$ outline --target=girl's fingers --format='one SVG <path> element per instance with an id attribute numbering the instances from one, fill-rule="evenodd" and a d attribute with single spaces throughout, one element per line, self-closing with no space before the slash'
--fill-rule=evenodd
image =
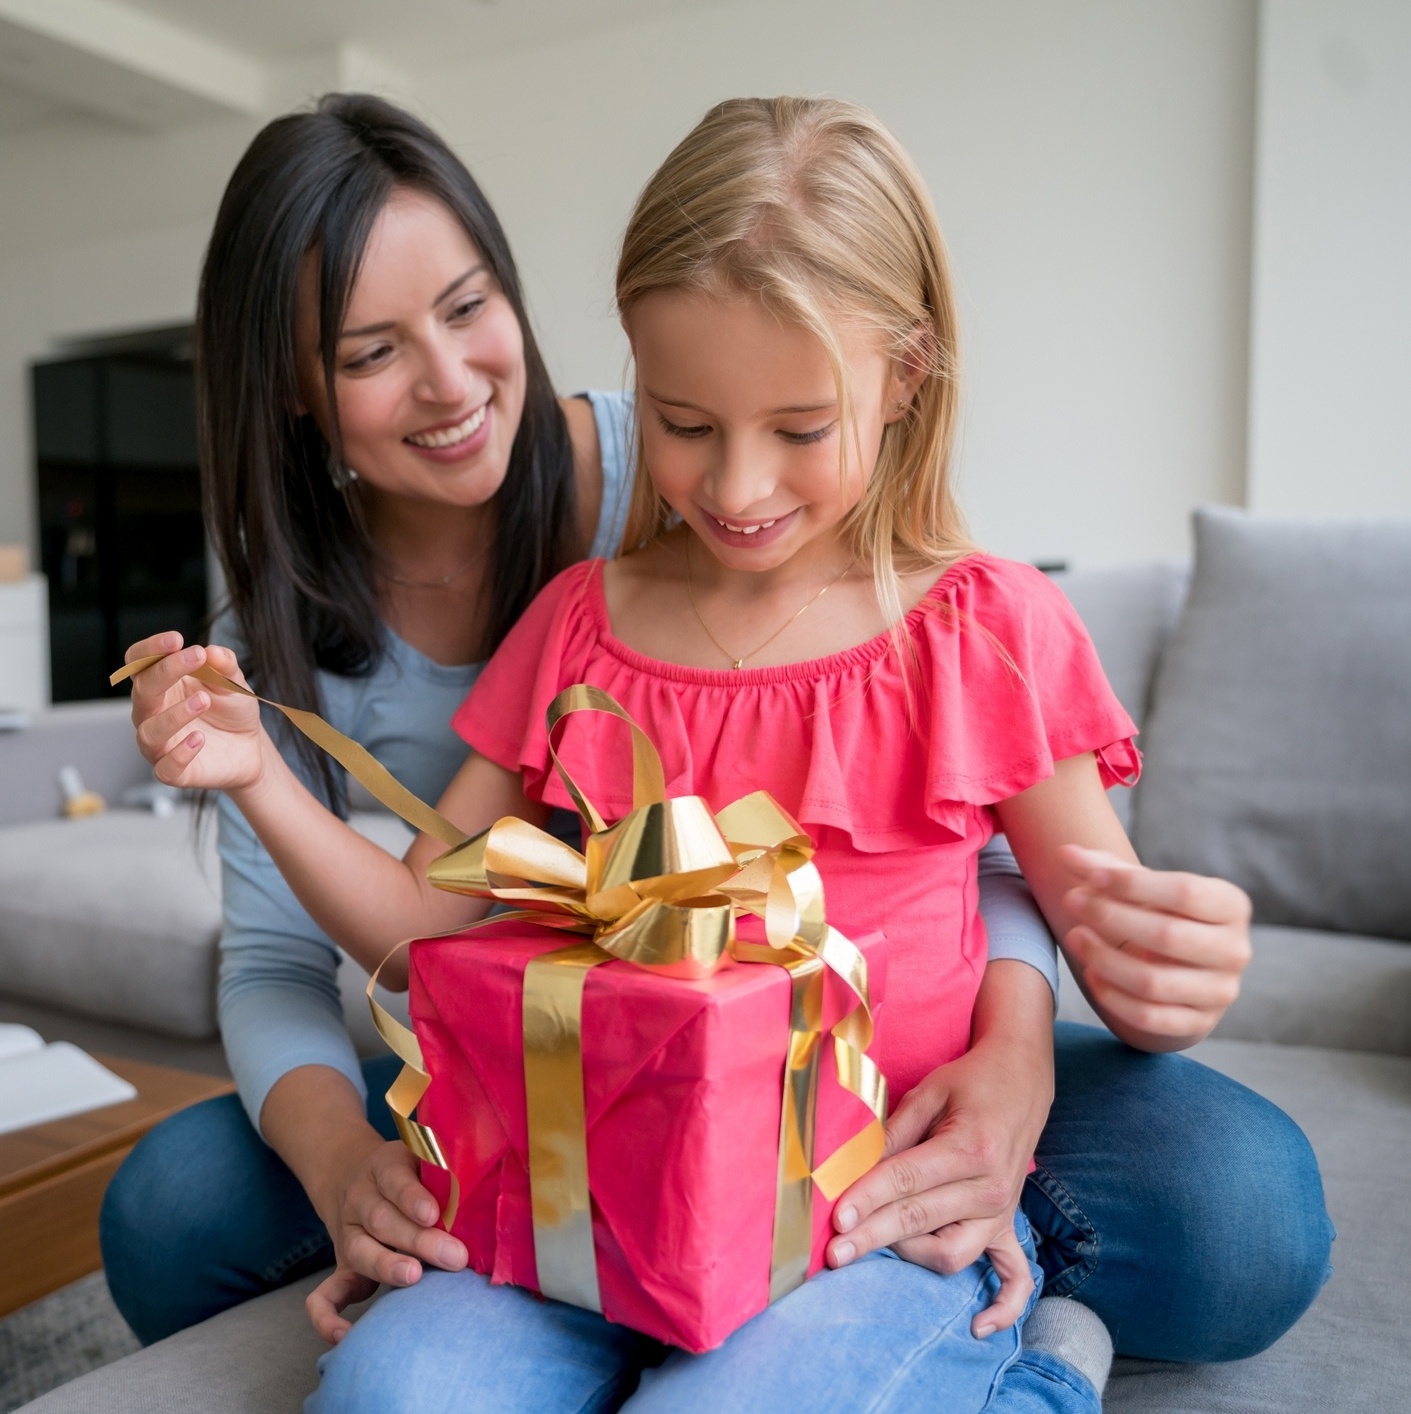
<path id="1" fill-rule="evenodd" d="M 306 1312 L 317 1334 L 329 1344 L 335 1344 L 345 1336 L 352 1324 L 340 1315 L 344 1307 L 369 1298 L 376 1289 L 376 1283 L 361 1274 L 340 1266 L 305 1298 Z"/>
<path id="2" fill-rule="evenodd" d="M 1088 926 L 1114 948 L 1128 944 L 1187 966 L 1241 971 L 1251 956 L 1248 935 L 1243 926 L 1228 924 L 1218 926 L 1116 900 L 1080 886 L 1064 895 L 1064 904 L 1076 920 Z"/>
<path id="3" fill-rule="evenodd" d="M 146 758 L 152 760 L 165 754 L 169 744 L 182 733 L 189 730 L 193 721 L 209 708 L 211 699 L 205 691 L 196 691 L 173 705 L 148 717 L 139 724 L 136 731 L 139 747 Z"/>
<path id="4" fill-rule="evenodd" d="M 182 778 L 205 744 L 204 734 L 198 731 L 190 734 L 153 763 L 154 775 L 160 783 L 175 787 L 181 787 L 187 784 Z"/>
<path id="5" fill-rule="evenodd" d="M 1121 991 L 1146 1002 L 1223 1010 L 1235 1000 L 1240 991 L 1238 973 L 1232 970 L 1219 970 L 1153 962 L 1124 948 L 1119 950 L 1091 930 L 1080 925 L 1069 933 L 1065 941 L 1082 961 L 1086 979 L 1101 977 Z"/>
<path id="6" fill-rule="evenodd" d="M 1250 902 L 1244 892 L 1226 880 L 1188 873 L 1148 869 L 1104 852 L 1068 845 L 1059 850 L 1064 862 L 1083 877 L 1091 890 L 1113 899 L 1207 923 L 1248 923 L 1250 915 Z"/>
<path id="7" fill-rule="evenodd" d="M 136 722 L 161 709 L 165 702 L 166 694 L 172 691 L 187 674 L 203 664 L 206 659 L 205 649 L 199 645 L 194 645 L 171 654 L 138 674 L 132 679 L 133 715 Z"/>
<path id="8" fill-rule="evenodd" d="M 183 636 L 177 631 L 166 631 L 136 642 L 127 648 L 124 655 L 124 664 L 130 663 L 145 657 L 160 654 L 171 654 L 183 646 Z"/>
<path id="9" fill-rule="evenodd" d="M 993 1270 L 1000 1280 L 1000 1288 L 994 1300 L 987 1309 L 976 1316 L 972 1323 L 972 1332 L 976 1338 L 983 1339 L 1001 1330 L 1009 1329 L 1020 1319 L 1035 1288 L 1027 1259 L 1011 1226 L 987 1250 Z"/>
<path id="10" fill-rule="evenodd" d="M 1121 990 L 1101 976 L 1088 973 L 1085 980 L 1096 1001 L 1117 1020 L 1147 1034 L 1175 1038 L 1188 1038 L 1207 1034 L 1212 1024 L 1211 1012 L 1180 1005 L 1170 1005 L 1144 1001 Z"/>

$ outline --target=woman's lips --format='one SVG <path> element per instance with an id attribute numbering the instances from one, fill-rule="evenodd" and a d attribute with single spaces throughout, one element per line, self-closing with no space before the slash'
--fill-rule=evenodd
<path id="1" fill-rule="evenodd" d="M 772 520 L 749 522 L 730 522 L 703 511 L 706 526 L 721 543 L 735 548 L 756 549 L 772 544 L 788 532 L 801 508 L 797 509 Z M 735 530 L 732 526 L 744 527 Z"/>
<path id="2" fill-rule="evenodd" d="M 492 405 L 488 402 L 455 426 L 426 433 L 409 435 L 403 439 L 404 444 L 419 455 L 443 464 L 462 461 L 479 453 L 489 440 L 492 417 Z"/>

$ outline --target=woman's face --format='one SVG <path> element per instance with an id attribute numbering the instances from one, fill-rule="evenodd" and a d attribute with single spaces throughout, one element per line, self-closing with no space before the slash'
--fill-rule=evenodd
<path id="1" fill-rule="evenodd" d="M 526 381 L 523 335 L 513 309 L 484 264 L 483 257 L 455 217 L 434 198 L 405 188 L 394 192 L 374 224 L 346 313 L 335 361 L 335 385 L 345 461 L 365 484 L 385 494 L 420 502 L 463 507 L 481 505 L 497 492 L 505 476 L 524 405 Z M 302 402 L 326 432 L 330 424 L 319 348 L 315 261 L 309 259 L 301 281 L 297 334 Z"/>

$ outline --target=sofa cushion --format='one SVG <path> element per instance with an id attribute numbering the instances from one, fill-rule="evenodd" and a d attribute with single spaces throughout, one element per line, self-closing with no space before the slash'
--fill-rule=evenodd
<path id="1" fill-rule="evenodd" d="M 1404 1340 L 1404 1265 L 1411 1248 L 1411 1210 L 1398 1201 L 1402 1177 L 1411 1165 L 1411 1060 L 1305 1048 L 1211 1040 L 1196 1050 L 1197 1058 L 1275 1100 L 1305 1129 L 1321 1161 L 1330 1211 L 1341 1232 L 1333 1253 L 1337 1269 L 1308 1315 L 1274 1347 L 1254 1359 L 1223 1365 L 1187 1367 L 1119 1360 L 1104 1408 L 1123 1414 L 1401 1414 L 1411 1382 L 1411 1349 Z M 321 1347 L 303 1316 L 302 1296 L 318 1278 L 255 1300 L 66 1385 L 25 1406 L 26 1414 L 296 1414 L 315 1382 L 315 1362 Z"/>
<path id="2" fill-rule="evenodd" d="M 1206 509 L 1195 516 L 1196 558 L 1190 594 L 1159 668 L 1144 740 L 1147 767 L 1136 804 L 1135 841 L 1151 865 L 1225 875 L 1250 892 L 1259 921 L 1392 938 L 1411 938 L 1411 690 L 1411 522 L 1313 524 L 1256 519 L 1228 510 Z"/>
<path id="3" fill-rule="evenodd" d="M 185 1038 L 207 1040 L 216 1034 L 215 1001 L 216 946 L 221 920 L 218 877 L 214 854 L 214 820 L 208 821 L 199 844 L 188 809 L 163 820 L 145 811 L 115 810 L 82 819 L 57 819 L 0 829 L 0 992 L 19 998 Z"/>

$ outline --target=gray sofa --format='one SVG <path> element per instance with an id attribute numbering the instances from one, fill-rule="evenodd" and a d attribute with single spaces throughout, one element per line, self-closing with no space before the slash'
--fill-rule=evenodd
<path id="1" fill-rule="evenodd" d="M 1334 1275 L 1307 1316 L 1269 1351 L 1251 1360 L 1197 1368 L 1118 1360 L 1105 1405 L 1112 1411 L 1167 1411 L 1171 1414 L 1390 1414 L 1411 1409 L 1411 1353 L 1401 1331 L 1411 1254 L 1411 1215 L 1395 1197 L 1411 1162 L 1411 525 L 1317 527 L 1254 521 L 1228 511 L 1198 515 L 1195 571 L 1160 565 L 1070 574 L 1061 581 L 1093 634 L 1116 690 L 1142 726 L 1147 772 L 1133 799 L 1121 801 L 1139 851 L 1152 863 L 1224 873 L 1248 888 L 1256 903 L 1255 955 L 1240 999 L 1197 1057 L 1275 1100 L 1303 1126 L 1319 1156 L 1337 1237 Z M 135 1411 L 295 1411 L 314 1382 L 318 1346 L 301 1313 L 305 1285 L 266 1296 L 56 1390 L 25 1407 L 42 1414 Z M 172 989 L 159 997 L 163 967 L 152 965 L 138 1006 L 115 980 L 62 981 L 35 963 L 15 967 L 25 942 L 11 931 L 17 877 L 0 872 L 0 978 L 28 977 L 14 1010 L 44 1003 L 53 1018 L 103 1010 L 105 995 L 119 999 L 133 1037 L 165 1026 L 169 1045 L 208 1044 L 212 966 L 210 909 L 201 941 L 170 939 Z M 145 880 L 191 864 L 180 828 L 123 869 Z M 50 846 L 31 850 L 29 871 L 72 853 L 79 822 L 51 827 Z M 1071 978 L 1065 978 L 1062 1016 L 1091 1020 Z M 132 911 L 112 908 L 114 926 L 130 927 Z M 3 862 L 17 834 L 0 835 Z"/>

